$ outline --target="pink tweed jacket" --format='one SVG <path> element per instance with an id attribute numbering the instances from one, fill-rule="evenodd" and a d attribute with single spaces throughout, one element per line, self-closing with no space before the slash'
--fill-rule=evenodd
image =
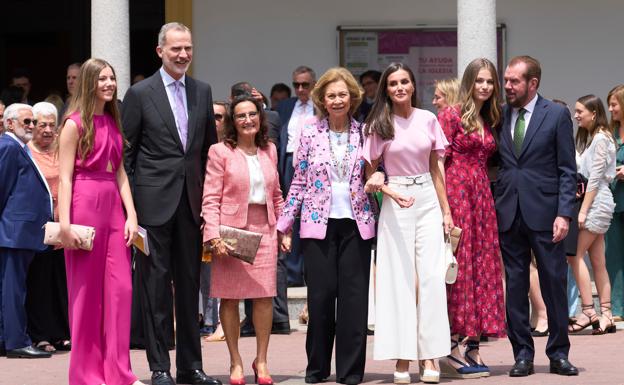
<path id="1" fill-rule="evenodd" d="M 281 214 L 278 221 L 277 230 L 286 234 L 291 228 L 297 215 L 301 212 L 300 238 L 325 239 L 331 204 L 331 169 L 329 129 L 327 118 L 319 121 L 314 117 L 305 122 L 301 132 L 299 145 L 295 159 L 295 173 Z M 352 118 L 350 126 L 350 136 L 348 150 L 350 154 L 349 169 L 351 170 L 350 185 L 352 210 L 362 239 L 369 239 L 375 236 L 375 220 L 372 206 L 364 189 L 364 161 L 361 156 L 360 124 Z"/>
<path id="2" fill-rule="evenodd" d="M 202 216 L 205 222 L 203 233 L 204 242 L 219 237 L 219 225 L 225 225 L 242 229 L 247 225 L 248 200 L 250 185 L 248 165 L 245 156 L 240 150 L 232 148 L 224 143 L 218 143 L 211 146 L 209 150 L 203 194 L 202 211 Z M 266 149 L 258 149 L 258 156 L 264 176 L 268 219 L 269 225 L 275 225 L 283 204 L 277 169 L 277 152 L 274 144 L 270 142 Z"/>

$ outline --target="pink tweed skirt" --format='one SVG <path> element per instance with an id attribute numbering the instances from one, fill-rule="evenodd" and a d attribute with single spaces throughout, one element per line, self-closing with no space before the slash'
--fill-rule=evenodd
<path id="1" fill-rule="evenodd" d="M 259 205 L 251 204 L 248 208 L 247 226 L 243 229 L 263 234 L 259 248 L 253 266 L 234 257 L 213 257 L 211 272 L 211 278 L 210 297 L 217 298 L 238 299 L 272 297 L 276 296 L 276 280 L 277 258 L 278 251 L 277 246 L 277 234 L 275 225 L 269 226 L 266 205 Z"/>

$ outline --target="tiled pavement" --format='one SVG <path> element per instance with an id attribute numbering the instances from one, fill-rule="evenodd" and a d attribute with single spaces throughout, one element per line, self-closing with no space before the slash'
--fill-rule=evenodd
<path id="1" fill-rule="evenodd" d="M 572 346 L 569 359 L 582 371 L 578 377 L 564 377 L 548 374 L 548 361 L 544 354 L 545 338 L 536 338 L 536 374 L 525 378 L 509 378 L 507 373 L 513 363 L 510 345 L 506 339 L 488 342 L 482 346 L 482 355 L 492 370 L 492 377 L 472 380 L 442 379 L 442 383 L 452 383 L 490 385 L 506 384 L 521 385 L 593 385 L 624 385 L 624 329 L 624 324 L 620 323 L 618 333 L 603 336 L 579 335 L 571 336 Z M 0 385 L 58 385 L 67 384 L 67 371 L 69 355 L 61 353 L 55 355 L 50 359 L 33 360 L 0 358 Z M 302 384 L 306 360 L 304 347 L 305 341 L 305 327 L 287 336 L 277 335 L 272 336 L 269 351 L 269 365 L 275 381 L 280 384 Z M 226 346 L 224 342 L 202 343 L 202 348 L 205 371 L 227 383 L 229 362 Z M 364 380 L 366 384 L 385 384 L 392 383 L 393 361 L 372 361 L 372 347 L 374 343 L 374 337 L 369 337 L 366 373 Z M 255 345 L 255 338 L 242 338 L 240 342 L 241 353 L 245 362 L 246 378 L 249 383 L 254 380 L 250 366 L 254 357 Z M 149 384 L 150 374 L 144 351 L 133 350 L 131 356 L 133 369 L 140 379 Z M 416 365 L 412 365 L 412 383 L 417 383 Z M 171 352 L 172 362 L 175 362 L 175 353 Z M 334 379 L 332 375 L 327 384 L 332 384 Z M 171 372 L 175 376 L 175 367 Z"/>

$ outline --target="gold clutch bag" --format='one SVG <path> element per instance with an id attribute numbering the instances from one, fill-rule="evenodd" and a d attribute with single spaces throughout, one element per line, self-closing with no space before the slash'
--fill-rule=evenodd
<path id="1" fill-rule="evenodd" d="M 93 242 L 95 235 L 95 227 L 72 224 L 70 226 L 71 230 L 75 232 L 80 239 L 80 249 L 84 250 L 91 251 L 93 247 Z M 44 240 L 44 244 L 55 246 L 61 245 L 60 234 L 60 224 L 57 222 L 47 222 L 44 226 L 45 231 Z"/>
<path id="2" fill-rule="evenodd" d="M 222 225 L 220 227 L 220 238 L 235 250 L 229 251 L 229 255 L 239 259 L 250 264 L 254 264 L 255 257 L 259 248 L 262 234 Z"/>

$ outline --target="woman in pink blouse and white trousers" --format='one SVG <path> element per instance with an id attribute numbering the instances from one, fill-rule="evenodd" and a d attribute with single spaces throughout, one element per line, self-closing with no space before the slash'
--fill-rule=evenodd
<path id="1" fill-rule="evenodd" d="M 363 155 L 369 163 L 368 174 L 375 170 L 382 157 L 389 184 L 385 186 L 370 179 L 367 185 L 367 190 L 384 192 L 378 230 L 376 282 L 376 316 L 374 358 L 378 360 L 397 359 L 394 383 L 410 383 L 409 360 L 420 360 L 420 380 L 429 383 L 439 383 L 439 371 L 434 360 L 450 353 L 449 326 L 446 304 L 444 241 L 444 231 L 450 231 L 452 221 L 442 173 L 438 161 L 444 154 L 448 143 L 435 115 L 428 111 L 416 108 L 417 103 L 414 76 L 408 66 L 392 62 L 382 75 L 376 99 L 366 123 Z"/>
<path id="2" fill-rule="evenodd" d="M 300 232 L 308 293 L 308 306 L 309 316 L 306 349 L 308 360 L 305 383 L 323 382 L 330 375 L 332 350 L 336 338 L 336 382 L 346 384 L 359 384 L 363 379 L 366 353 L 366 339 L 371 240 L 375 232 L 375 221 L 370 201 L 364 191 L 363 172 L 364 162 L 361 158 L 361 139 L 360 124 L 352 117 L 362 98 L 362 92 L 352 75 L 345 68 L 331 68 L 319 79 L 312 93 L 312 99 L 321 116 L 319 120 L 313 118 L 304 124 L 295 158 L 295 174 L 277 226 L 278 231 L 285 234 L 290 233 L 295 217 L 301 212 Z M 289 248 L 289 235 L 283 238 L 283 248 Z"/>

